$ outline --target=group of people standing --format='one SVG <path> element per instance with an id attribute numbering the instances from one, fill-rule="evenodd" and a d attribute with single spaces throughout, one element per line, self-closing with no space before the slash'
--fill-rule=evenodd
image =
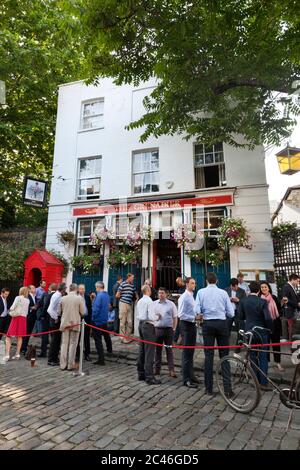
<path id="1" fill-rule="evenodd" d="M 232 278 L 229 287 L 224 290 L 218 287 L 216 273 L 208 273 L 206 278 L 207 286 L 199 290 L 195 300 L 194 293 L 197 282 L 192 278 L 187 278 L 185 282 L 185 290 L 180 296 L 178 302 L 178 313 L 175 305 L 171 306 L 167 304 L 163 294 L 166 290 L 161 287 L 158 291 L 159 299 L 153 302 L 150 297 L 150 291 L 149 286 L 142 286 L 143 297 L 137 304 L 137 317 L 139 321 L 139 331 L 141 338 L 150 342 L 140 344 L 140 349 L 138 365 L 138 378 L 150 384 L 156 384 L 161 383 L 157 378 L 161 370 L 156 367 L 161 359 L 161 347 L 150 343 L 159 343 L 161 323 L 166 327 L 168 319 L 176 319 L 168 324 L 169 332 L 164 337 L 170 375 L 175 377 L 174 369 L 173 350 L 167 346 L 172 345 L 178 319 L 180 323 L 180 331 L 183 346 L 188 346 L 182 350 L 182 375 L 183 385 L 189 388 L 197 388 L 199 383 L 194 371 L 193 363 L 196 340 L 196 322 L 201 321 L 204 346 L 210 347 L 216 345 L 223 347 L 218 350 L 221 358 L 229 353 L 230 336 L 233 326 L 237 332 L 241 329 L 249 331 L 256 326 L 263 328 L 260 338 L 254 338 L 263 345 L 269 342 L 280 343 L 282 326 L 287 321 L 289 329 L 289 339 L 292 339 L 292 331 L 297 311 L 300 307 L 300 301 L 296 289 L 300 282 L 299 275 L 293 274 L 289 277 L 289 281 L 283 289 L 281 301 L 273 294 L 270 284 L 265 281 L 259 282 L 253 281 L 248 284 L 244 281 L 242 273 L 238 274 L 237 278 Z M 204 348 L 205 358 L 204 370 L 205 390 L 208 395 L 213 395 L 213 370 L 214 348 Z M 254 362 L 260 365 L 261 370 L 267 375 L 269 356 L 268 347 L 262 350 L 251 352 L 251 357 Z M 274 359 L 280 372 L 284 370 L 280 362 L 280 344 L 273 347 Z M 262 374 L 256 373 L 262 390 L 269 391 L 266 378 Z M 230 394 L 233 392 L 229 389 L 226 393 Z"/>
<path id="2" fill-rule="evenodd" d="M 58 366 L 63 370 L 74 370 L 79 357 L 79 346 L 81 319 L 85 318 L 84 345 L 84 352 L 85 360 L 90 361 L 90 346 L 91 326 L 97 327 L 93 330 L 93 336 L 98 354 L 98 359 L 94 364 L 105 365 L 102 335 L 104 338 L 108 353 L 112 353 L 112 344 L 110 335 L 106 331 L 110 315 L 112 309 L 111 300 L 104 288 L 104 283 L 100 281 L 96 283 L 96 295 L 87 295 L 83 284 L 78 285 L 73 282 L 69 287 L 69 294 L 65 283 L 56 284 L 52 283 L 46 292 L 46 284 L 43 280 L 37 290 L 34 286 L 22 286 L 11 307 L 8 306 L 7 301 L 10 291 L 6 288 L 2 288 L 0 300 L 0 333 L 6 336 L 6 354 L 4 358 L 5 363 L 11 359 L 18 360 L 22 354 L 26 355 L 31 334 L 35 332 L 46 333 L 41 336 L 41 350 L 38 357 L 48 357 L 48 366 Z M 17 337 L 16 353 L 11 357 L 11 337 Z M 49 338 L 48 331 L 50 331 L 50 346 L 47 354 Z"/>

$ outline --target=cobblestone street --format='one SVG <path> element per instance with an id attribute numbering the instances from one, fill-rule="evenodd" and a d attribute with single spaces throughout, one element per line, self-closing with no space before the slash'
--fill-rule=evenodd
<path id="1" fill-rule="evenodd" d="M 12 361 L 1 367 L 0 432 L 0 449 L 105 449 L 109 450 L 144 449 L 196 450 L 207 449 L 300 449 L 300 413 L 295 411 L 288 434 L 286 430 L 289 411 L 280 404 L 278 394 L 265 393 L 257 409 L 249 415 L 235 413 L 227 407 L 219 394 L 214 397 L 205 396 L 203 382 L 196 391 L 182 387 L 180 373 L 178 379 L 170 379 L 164 367 L 161 386 L 150 386 L 137 380 L 134 361 L 115 355 L 108 358 L 105 367 L 84 363 L 86 373 L 85 377 L 76 377 L 71 373 L 47 366 L 45 359 L 39 360 L 35 368 L 31 368 L 29 361 L 22 359 L 17 362 Z M 203 372 L 199 376 L 203 381 Z"/>

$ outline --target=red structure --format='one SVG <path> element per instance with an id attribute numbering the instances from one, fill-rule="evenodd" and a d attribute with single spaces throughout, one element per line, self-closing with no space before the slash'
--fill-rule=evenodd
<path id="1" fill-rule="evenodd" d="M 41 280 L 45 280 L 47 284 L 47 289 L 50 283 L 58 283 L 62 282 L 62 275 L 64 267 L 63 263 L 59 260 L 52 254 L 45 250 L 35 250 L 24 262 L 25 269 L 24 280 L 24 286 L 33 285 L 38 286 Z"/>

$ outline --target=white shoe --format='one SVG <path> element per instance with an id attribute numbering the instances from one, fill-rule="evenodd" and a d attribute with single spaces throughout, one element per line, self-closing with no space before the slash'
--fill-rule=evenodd
<path id="1" fill-rule="evenodd" d="M 19 360 L 20 358 L 20 354 L 17 354 L 13 356 L 12 359 L 15 360 Z"/>
<path id="2" fill-rule="evenodd" d="M 9 362 L 10 356 L 4 356 L 3 358 L 3 362 L 6 363 L 8 360 Z"/>

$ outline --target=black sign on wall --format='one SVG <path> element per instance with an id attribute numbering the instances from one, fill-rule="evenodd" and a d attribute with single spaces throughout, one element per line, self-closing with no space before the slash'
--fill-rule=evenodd
<path id="1" fill-rule="evenodd" d="M 46 207 L 47 186 L 47 182 L 42 180 L 38 180 L 35 178 L 26 175 L 24 182 L 23 197 L 23 204 L 30 206 L 42 208 Z"/>

